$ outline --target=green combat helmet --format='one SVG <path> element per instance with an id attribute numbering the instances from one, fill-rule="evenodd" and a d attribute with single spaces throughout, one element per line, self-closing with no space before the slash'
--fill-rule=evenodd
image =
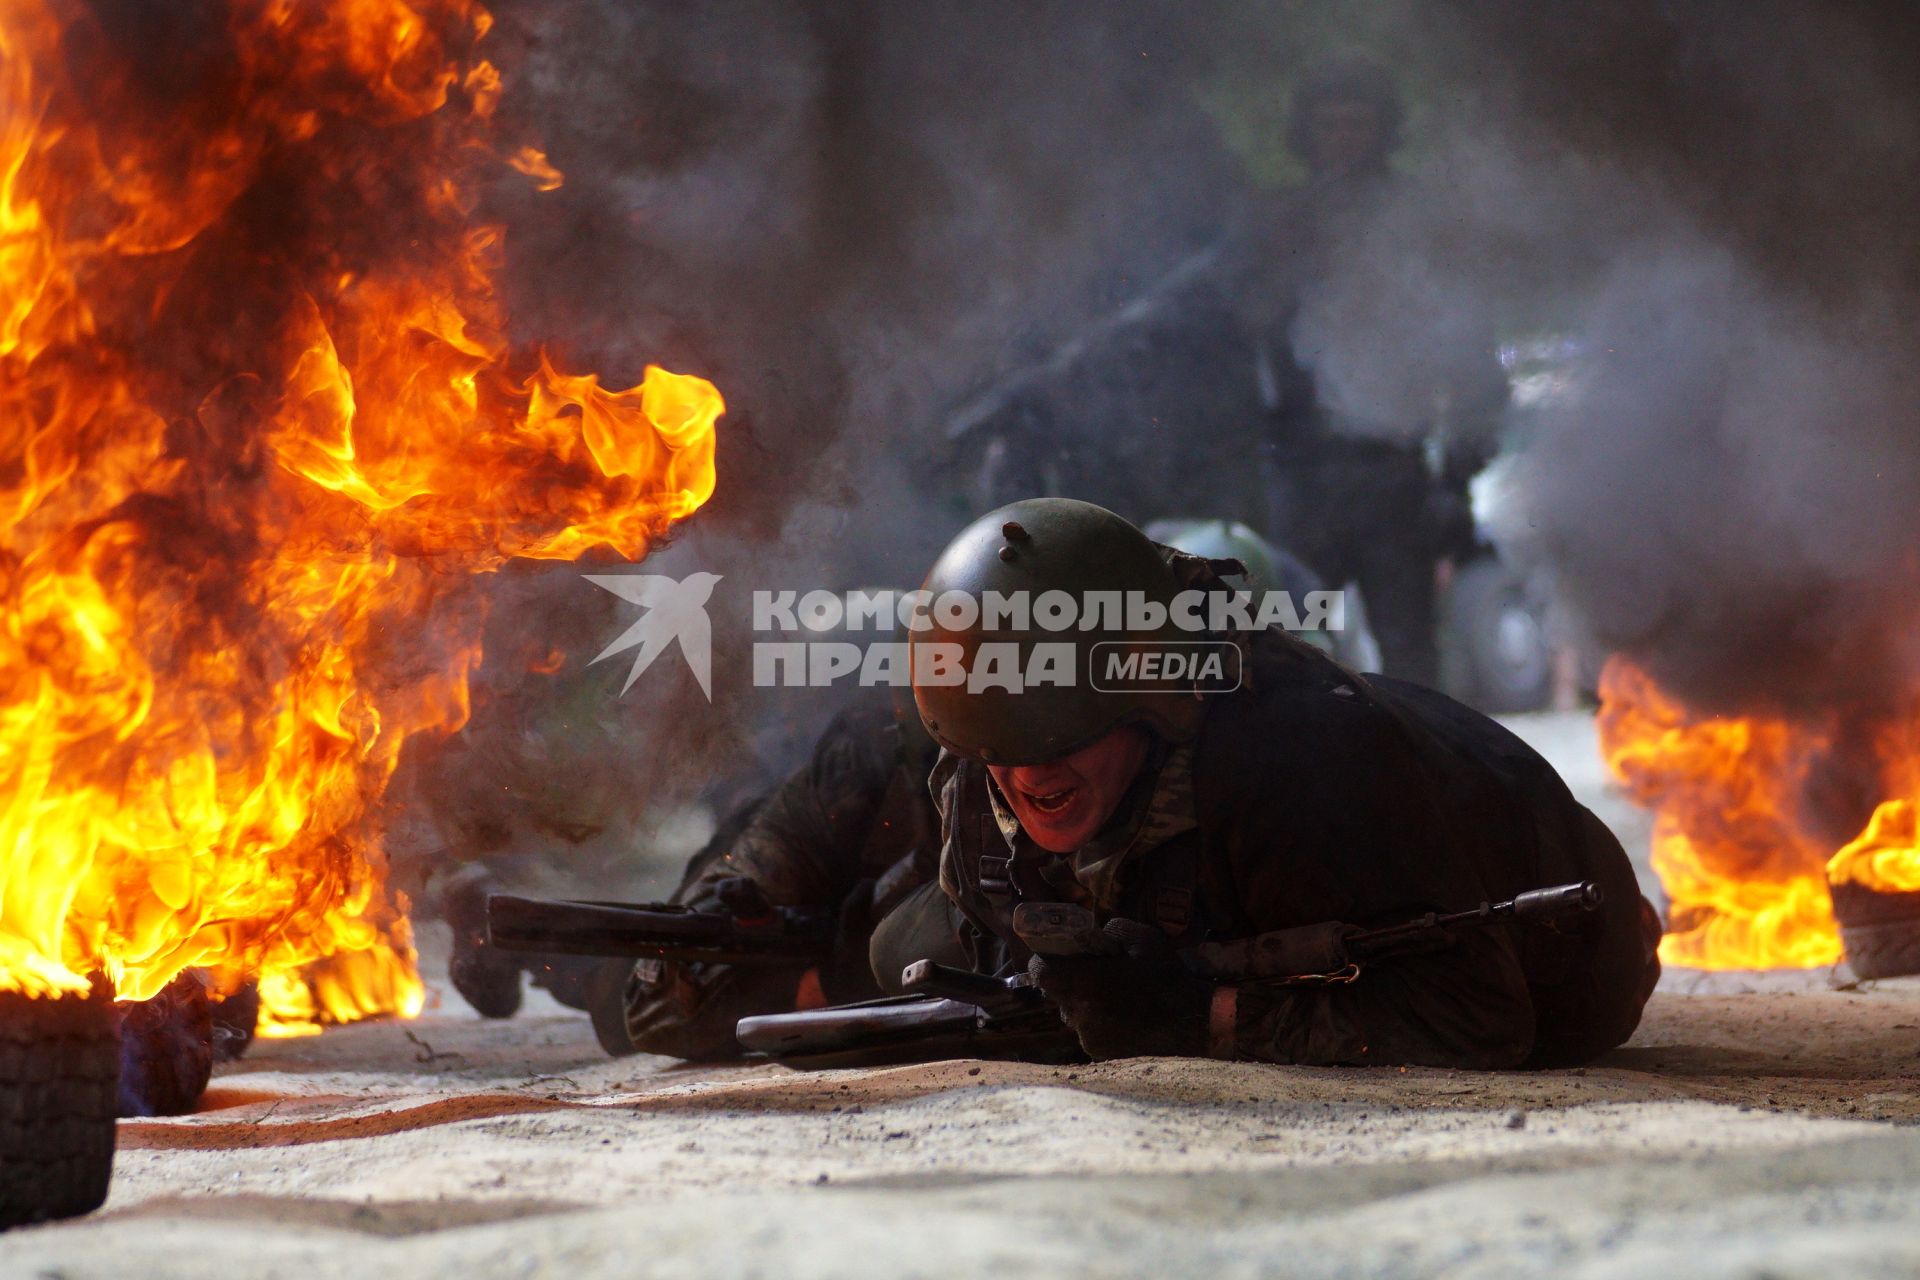
<path id="1" fill-rule="evenodd" d="M 1221 519 L 1161 519 L 1148 524 L 1144 533 L 1153 541 L 1211 560 L 1238 559 L 1246 570 L 1243 579 L 1245 586 L 1256 594 L 1271 590 L 1303 591 L 1319 589 L 1310 572 L 1243 523 Z"/>
<path id="2" fill-rule="evenodd" d="M 946 749 L 993 764 L 1034 764 L 1069 754 L 1124 723 L 1145 723 L 1171 741 L 1185 741 L 1197 731 L 1200 718 L 1199 684 L 1185 676 L 1096 687 L 1095 657 L 1196 649 L 1213 642 L 1203 633 L 1177 626 L 1167 611 L 1184 587 L 1158 547 L 1126 520 L 1099 506 L 1069 499 L 1043 498 L 1016 502 L 983 516 L 967 527 L 939 557 L 923 585 L 929 626 L 910 635 L 915 702 L 928 731 Z M 1067 678 L 1023 683 L 1016 689 L 970 678 L 988 666 L 989 644 L 1026 674 L 1040 650 L 1068 657 Z M 968 626 L 940 606 L 947 593 L 960 593 L 977 603 L 1023 596 L 1031 607 L 1024 629 L 981 610 Z M 1160 624 L 1134 627 L 1136 621 L 1096 602 L 1125 602 L 1129 595 L 1160 607 Z M 942 679 L 930 651 L 937 647 L 960 651 L 969 680 Z M 1078 614 L 1070 627 L 1043 626 L 1043 599 L 1069 598 Z M 1097 625 L 1083 628 L 1081 618 L 1090 612 Z"/>
<path id="3" fill-rule="evenodd" d="M 911 686 L 895 683 L 889 689 L 896 730 L 900 741 L 901 763 L 915 776 L 923 780 L 933 770 L 940 748 L 930 736 L 920 717 Z"/>
<path id="4" fill-rule="evenodd" d="M 1144 532 L 1154 541 L 1211 561 L 1237 560 L 1245 567 L 1244 575 L 1234 575 L 1257 600 L 1270 591 L 1286 591 L 1299 603 L 1308 593 L 1323 590 L 1323 583 L 1304 563 L 1268 541 L 1244 523 L 1219 519 L 1162 519 L 1150 523 Z M 1327 652 L 1336 653 L 1338 647 L 1332 633 L 1318 626 L 1288 629 L 1294 636 Z"/>

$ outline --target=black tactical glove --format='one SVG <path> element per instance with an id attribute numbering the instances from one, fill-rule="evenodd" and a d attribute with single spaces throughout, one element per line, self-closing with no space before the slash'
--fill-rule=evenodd
<path id="1" fill-rule="evenodd" d="M 823 997 L 831 1004 L 849 1003 L 877 997 L 882 993 L 872 974 L 868 953 L 872 929 L 875 880 L 861 880 L 850 888 L 836 909 L 831 949 L 814 968 Z M 775 909 L 758 883 L 747 877 L 731 877 L 715 882 L 714 893 L 723 907 L 737 917 L 752 918 L 771 914 Z"/>
<path id="2" fill-rule="evenodd" d="M 712 892 L 722 908 L 736 918 L 755 919 L 771 915 L 774 909 L 758 882 L 746 876 L 732 876 L 714 881 Z"/>
<path id="3" fill-rule="evenodd" d="M 1062 1021 L 1075 1032 L 1086 1054 L 1096 1060 L 1150 1055 L 1199 1056 L 1205 1055 L 1213 985 L 1188 973 L 1166 935 L 1150 925 L 1117 917 L 1106 924 L 1103 934 L 1117 946 L 1115 953 L 1077 956 L 1034 956 L 1029 963 L 1029 978 L 1059 1009 Z"/>

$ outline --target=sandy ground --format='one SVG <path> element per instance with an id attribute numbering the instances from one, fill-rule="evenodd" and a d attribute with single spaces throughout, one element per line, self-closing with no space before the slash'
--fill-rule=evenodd
<path id="1" fill-rule="evenodd" d="M 314 1039 L 268 1043 L 218 1077 L 201 1114 L 176 1120 L 123 1122 L 114 1194 L 99 1215 L 0 1237 L 0 1276 L 602 1276 L 1264 1275 L 1873 1276 L 1920 1272 L 1920 980 L 1854 988 L 1840 975 L 1670 977 L 1630 1046 L 1585 1069 L 1544 1073 L 1300 1069 L 1162 1059 L 1067 1069 L 969 1061 L 804 1075 L 769 1065 L 689 1068 L 654 1058 L 607 1060 L 581 1019 L 540 1004 L 510 1023 L 481 1023 L 451 1001 L 419 1022 L 344 1028 Z M 1584 723 L 1556 716 L 1525 725 L 1610 821 L 1641 822 L 1579 771 Z"/>

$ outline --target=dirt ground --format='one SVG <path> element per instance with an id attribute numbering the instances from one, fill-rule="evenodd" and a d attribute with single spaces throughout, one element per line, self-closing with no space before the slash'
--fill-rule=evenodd
<path id="1" fill-rule="evenodd" d="M 1920 1273 L 1920 979 L 1851 988 L 1841 975 L 1669 975 L 1632 1044 L 1586 1069 L 1540 1073 L 1311 1069 L 1159 1059 L 1064 1068 L 966 1061 L 804 1075 L 774 1066 L 686 1067 L 658 1058 L 606 1059 L 582 1019 L 544 1003 L 509 1023 L 481 1023 L 451 998 L 423 1019 L 265 1044 L 220 1074 L 199 1115 L 123 1123 L 113 1196 L 92 1218 L 0 1236 L 0 1277 L 332 1276 L 458 1277 L 974 1275 L 1147 1276 L 1870 1276 Z M 1546 731 L 1579 745 L 1578 727 L 1556 721 Z"/>

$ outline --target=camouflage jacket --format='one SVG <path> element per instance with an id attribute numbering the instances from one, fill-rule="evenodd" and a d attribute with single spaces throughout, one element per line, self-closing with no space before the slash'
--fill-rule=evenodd
<path id="1" fill-rule="evenodd" d="M 1179 748 L 1158 747 L 1108 826 L 1087 847 L 1062 858 L 1029 841 L 979 763 L 943 756 L 932 778 L 942 816 L 941 885 L 959 910 L 960 949 L 984 972 L 1024 966 L 1028 955 L 1009 925 L 1013 907 L 1025 900 L 1073 900 L 1161 926 L 1180 947 L 1330 921 L 1380 926 L 1568 880 L 1599 880 L 1609 899 L 1605 909 L 1564 930 L 1497 928 L 1462 933 L 1444 951 L 1375 961 L 1350 985 L 1239 984 L 1230 1036 L 1236 1057 L 1302 1063 L 1425 1063 L 1487 1068 L 1581 1059 L 1622 1042 L 1635 1026 L 1654 972 L 1637 883 L 1619 843 L 1570 793 L 1545 761 L 1497 724 L 1433 691 L 1378 676 L 1359 676 L 1276 630 L 1256 638 L 1245 686 L 1212 702 L 1197 740 Z"/>
<path id="2" fill-rule="evenodd" d="M 807 763 L 767 795 L 740 808 L 693 859 L 673 900 L 699 908 L 718 909 L 715 886 L 727 877 L 750 877 L 775 905 L 842 908 L 858 889 L 860 921 L 838 944 L 849 953 L 831 967 L 866 986 L 825 992 L 833 1000 L 857 999 L 879 994 L 865 966 L 867 934 L 887 909 L 935 874 L 938 826 L 923 777 L 914 772 L 887 703 L 878 700 L 840 712 L 817 742 Z M 638 1050 L 691 1059 L 708 1059 L 738 1055 L 733 1026 L 746 1015 L 792 1010 L 807 970 L 802 966 L 741 967 L 647 961 L 637 963 L 627 994 L 627 1030 Z"/>

